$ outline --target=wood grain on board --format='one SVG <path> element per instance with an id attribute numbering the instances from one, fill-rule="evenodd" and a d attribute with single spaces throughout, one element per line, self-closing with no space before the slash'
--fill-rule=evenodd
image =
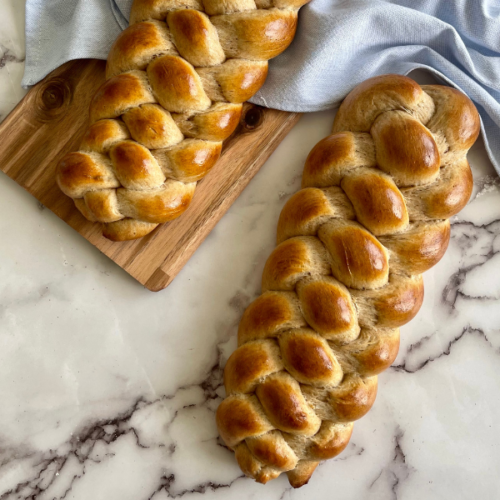
<path id="1" fill-rule="evenodd" d="M 70 62 L 62 66 L 33 88 L 0 126 L 0 169 L 131 275 L 150 290 L 158 291 L 168 286 L 195 251 L 298 120 L 299 114 L 266 109 L 245 103 L 241 122 L 233 135 L 225 142 L 221 159 L 206 177 L 199 183 L 191 206 L 180 218 L 159 227 L 151 234 L 141 239 L 128 242 L 112 242 L 102 237 L 100 224 L 91 223 L 82 216 L 71 199 L 62 194 L 55 181 L 55 169 L 58 162 L 67 152 L 77 149 L 88 124 L 88 110 L 91 98 L 104 80 L 105 61 L 80 60 Z"/>

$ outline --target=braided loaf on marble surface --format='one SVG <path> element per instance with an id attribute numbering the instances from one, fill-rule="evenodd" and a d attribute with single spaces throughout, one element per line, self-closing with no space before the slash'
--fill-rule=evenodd
<path id="1" fill-rule="evenodd" d="M 463 94 L 446 86 L 421 86 L 405 76 L 389 75 L 369 79 L 354 89 L 343 102 L 334 121 L 333 134 L 321 141 L 307 157 L 301 189 L 284 206 L 278 225 L 278 245 L 263 268 L 262 295 L 247 308 L 239 325 L 238 348 L 229 359 L 223 375 L 227 396 L 217 410 L 217 424 L 222 439 L 235 453 L 242 471 L 262 484 L 286 472 L 293 487 L 306 484 L 320 461 L 336 456 L 348 445 L 354 421 L 365 415 L 374 403 L 377 390 L 377 375 L 391 365 L 399 352 L 399 329 L 416 315 L 423 301 L 422 273 L 436 264 L 446 251 L 450 235 L 449 218 L 465 206 L 471 195 L 472 177 L 466 154 L 479 135 L 479 116 L 472 102 Z"/>
<path id="2" fill-rule="evenodd" d="M 223 141 L 231 135 L 239 122 L 243 103 L 257 92 L 267 78 L 268 60 L 284 51 L 292 41 L 296 31 L 298 11 L 308 0 L 135 0 L 132 8 L 130 26 L 117 39 L 109 54 L 106 75 L 107 80 L 93 98 L 90 111 L 91 125 L 83 140 L 80 150 L 64 157 L 58 166 L 57 181 L 62 191 L 73 199 L 78 209 L 88 220 L 104 223 L 103 235 L 111 240 L 122 241 L 144 237 L 160 224 L 180 216 L 188 207 L 194 194 L 196 183 L 208 173 L 220 156 Z"/>

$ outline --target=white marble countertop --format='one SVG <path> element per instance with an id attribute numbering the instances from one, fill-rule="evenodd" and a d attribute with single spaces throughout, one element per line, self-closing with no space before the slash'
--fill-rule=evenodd
<path id="1" fill-rule="evenodd" d="M 499 498 L 500 430 L 497 421 L 500 410 L 500 185 L 480 140 L 470 153 L 476 188 L 470 205 L 453 221 L 451 246 L 440 264 L 425 275 L 426 297 L 417 319 L 402 329 L 402 345 L 396 364 L 380 377 L 379 395 L 372 411 L 356 424 L 351 444 L 340 457 L 320 466 L 308 486 L 294 492 L 284 477 L 263 486 L 243 477 L 231 453 L 218 444 L 213 412 L 222 396 L 221 367 L 234 348 L 237 323 L 245 306 L 259 293 L 260 273 L 273 245 L 278 214 L 288 196 L 298 188 L 304 160 L 312 147 L 329 132 L 334 112 L 305 115 L 169 288 L 157 295 L 147 291 L 7 177 L 0 174 L 0 500 L 163 500 L 176 497 L 222 499 L 446 499 Z M 4 117 L 24 95 L 19 86 L 23 64 L 23 0 L 0 0 L 0 117 Z"/>

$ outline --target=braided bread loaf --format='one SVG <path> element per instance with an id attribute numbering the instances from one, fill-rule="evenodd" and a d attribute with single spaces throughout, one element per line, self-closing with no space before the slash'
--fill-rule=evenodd
<path id="1" fill-rule="evenodd" d="M 348 95 L 336 115 L 332 134 L 320 142 L 310 153 L 305 166 L 301 191 L 292 196 L 282 211 L 278 226 L 278 245 L 265 264 L 262 282 L 263 294 L 247 308 L 240 323 L 238 335 L 239 347 L 226 363 L 224 380 L 227 396 L 217 410 L 217 423 L 221 437 L 234 452 L 243 473 L 263 483 L 286 472 L 293 487 L 306 484 L 319 462 L 336 456 L 348 445 L 354 421 L 365 415 L 373 404 L 377 390 L 377 375 L 392 364 L 399 350 L 399 328 L 415 316 L 423 301 L 422 273 L 440 261 L 450 240 L 450 218 L 470 200 L 472 178 L 466 155 L 479 133 L 479 116 L 473 104 L 465 95 L 449 87 L 420 86 L 405 76 L 389 75 L 366 80 Z"/>
<path id="2" fill-rule="evenodd" d="M 73 199 L 80 212 L 89 220 L 104 223 L 103 235 L 111 240 L 120 241 L 143 237 L 160 224 L 176 218 L 186 210 L 192 199 L 197 181 L 204 177 L 220 157 L 223 141 L 231 135 L 239 122 L 243 103 L 257 92 L 267 78 L 268 60 L 283 52 L 292 41 L 296 31 L 298 10 L 307 0 L 135 0 L 131 11 L 131 25 L 117 39 L 109 54 L 105 84 L 98 90 L 91 104 L 90 115 L 91 125 L 78 151 L 65 156 L 58 166 L 57 181 L 62 191 Z"/>

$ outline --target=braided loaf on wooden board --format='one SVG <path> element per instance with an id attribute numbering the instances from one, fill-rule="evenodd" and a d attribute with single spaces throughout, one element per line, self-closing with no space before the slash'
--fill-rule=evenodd
<path id="1" fill-rule="evenodd" d="M 242 471 L 262 484 L 286 472 L 293 487 L 305 485 L 320 462 L 338 455 L 348 444 L 355 421 L 368 412 L 377 394 L 377 375 L 391 365 L 399 352 L 399 329 L 416 315 L 423 301 L 422 273 L 436 264 L 446 251 L 450 236 L 449 218 L 464 208 L 472 193 L 472 175 L 466 156 L 481 130 L 478 113 L 471 101 L 462 93 L 444 86 L 421 86 L 405 76 L 387 75 L 365 81 L 347 96 L 336 115 L 332 134 L 314 147 L 306 162 L 301 189 L 284 206 L 278 225 L 278 245 L 265 264 L 262 281 L 262 295 L 247 308 L 239 325 L 238 348 L 229 359 L 223 375 L 227 396 L 217 410 L 217 424 L 222 439 L 235 453 Z"/>
<path id="2" fill-rule="evenodd" d="M 176 218 L 188 208 L 195 192 L 196 183 L 209 172 L 221 155 L 223 141 L 231 135 L 239 122 L 243 103 L 258 91 L 266 79 L 269 60 L 284 51 L 292 41 L 296 32 L 298 11 L 308 0 L 134 0 L 129 27 L 118 37 L 109 54 L 105 84 L 98 90 L 91 104 L 90 115 L 91 125 L 78 151 L 64 156 L 58 167 L 57 182 L 63 192 L 74 199 L 75 205 L 88 220 L 104 223 L 103 235 L 114 241 L 130 240 L 142 237 L 154 230 L 158 225 Z"/>

